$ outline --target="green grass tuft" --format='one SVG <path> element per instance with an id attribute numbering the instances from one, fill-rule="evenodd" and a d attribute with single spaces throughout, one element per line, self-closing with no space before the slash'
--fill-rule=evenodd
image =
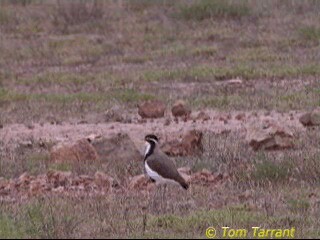
<path id="1" fill-rule="evenodd" d="M 300 36 L 305 40 L 318 43 L 319 45 L 320 39 L 320 28 L 319 28 L 312 26 L 305 26 L 307 27 L 300 28 L 299 31 Z"/>
<path id="2" fill-rule="evenodd" d="M 308 200 L 307 199 L 303 199 L 299 198 L 300 199 L 294 199 L 292 198 L 287 201 L 288 209 L 289 207 L 290 211 L 296 214 L 303 214 L 307 212 L 310 208 L 310 204 Z"/>
<path id="3" fill-rule="evenodd" d="M 3 239 L 11 239 L 15 238 L 15 239 L 19 238 L 23 238 L 23 232 L 15 222 L 13 218 L 9 217 L 2 213 L 0 213 L 0 238 Z"/>
<path id="4" fill-rule="evenodd" d="M 264 78 L 265 79 L 271 79 L 278 78 L 282 79 L 286 77 L 289 78 L 307 76 L 315 76 L 320 75 L 320 65 L 316 64 L 296 66 L 292 65 L 284 65 L 280 66 L 276 65 L 269 65 L 261 67 L 246 65 L 239 64 L 234 66 L 226 67 L 204 66 L 197 66 L 190 68 L 185 68 L 169 70 L 149 70 L 143 73 L 141 79 L 149 82 L 158 81 L 165 81 L 172 80 L 177 82 L 182 81 L 188 82 L 189 81 L 202 81 L 223 80 L 235 78 L 239 77 L 247 80 Z"/>
<path id="5" fill-rule="evenodd" d="M 266 157 L 263 153 L 259 158 L 262 157 L 262 161 L 259 161 L 255 163 L 255 170 L 252 174 L 253 179 L 254 179 L 258 182 L 275 182 L 284 181 L 288 179 L 292 174 L 293 170 L 293 165 L 288 161 L 279 162 L 275 163 L 268 159 Z"/>
<path id="6" fill-rule="evenodd" d="M 245 0 L 240 2 L 225 0 L 202 0 L 194 3 L 188 6 L 182 6 L 180 12 L 180 16 L 185 19 L 197 20 L 199 21 L 210 18 L 214 18 L 219 19 L 221 18 L 240 19 L 243 17 L 250 15 L 250 9 Z"/>

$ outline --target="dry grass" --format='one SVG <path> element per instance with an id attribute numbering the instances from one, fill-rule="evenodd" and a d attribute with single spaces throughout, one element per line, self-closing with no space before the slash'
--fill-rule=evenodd
<path id="1" fill-rule="evenodd" d="M 320 105 L 320 94 L 319 15 L 320 5 L 318 1 L 295 0 L 273 1 L 221 1 L 217 0 L 167 1 L 48 1 L 25 0 L 21 1 L 0 1 L 0 124 L 43 122 L 59 123 L 75 119 L 86 120 L 103 113 L 115 105 L 130 112 L 136 111 L 136 104 L 147 99 L 163 99 L 170 104 L 178 98 L 186 99 L 192 107 L 214 109 L 226 111 L 241 110 L 246 111 L 262 109 L 287 111 L 311 109 Z M 107 197 L 71 196 L 44 196 L 10 202 L 0 202 L 0 238 L 120 238 L 160 238 L 187 237 L 205 238 L 205 229 L 210 226 L 226 226 L 248 228 L 258 225 L 268 228 L 296 227 L 298 237 L 319 237 L 320 218 L 319 197 L 320 174 L 319 129 L 309 129 L 301 135 L 294 150 L 270 152 L 253 152 L 237 133 L 218 135 L 206 134 L 205 153 L 200 157 L 176 159 L 179 166 L 189 165 L 194 171 L 206 168 L 216 172 L 227 173 L 230 177 L 222 186 L 214 188 L 192 185 L 191 192 L 187 194 L 172 190 L 170 199 L 165 209 L 144 208 L 150 203 L 148 197 L 132 192 Z M 40 174 L 52 169 L 91 174 L 97 170 L 107 171 L 102 164 L 77 166 L 66 164 L 48 164 L 49 142 L 47 148 L 19 146 L 15 151 L 6 147 L 0 138 L 0 176 L 7 178 L 16 177 L 26 171 L 32 174 Z M 230 86 L 224 81 L 238 77 L 244 81 L 240 86 Z"/>
<path id="2" fill-rule="evenodd" d="M 177 165 L 189 165 L 194 171 L 204 168 L 230 175 L 229 179 L 222 184 L 212 188 L 198 185 L 192 185 L 189 193 L 173 187 L 169 189 L 166 205 L 152 205 L 149 197 L 137 192 L 129 192 L 101 197 L 97 196 L 42 196 L 12 203 L 2 202 L 1 207 L 1 221 L 0 234 L 2 238 L 12 237 L 23 238 L 27 237 L 56 238 L 100 237 L 104 238 L 117 237 L 167 238 L 192 236 L 203 239 L 206 227 L 214 226 L 218 229 L 223 226 L 229 226 L 248 229 L 257 225 L 267 228 L 287 228 L 296 227 L 296 237 L 318 237 L 319 219 L 319 204 L 312 198 L 319 195 L 318 187 L 320 183 L 319 172 L 319 151 L 316 147 L 320 140 L 319 132 L 310 130 L 305 142 L 298 142 L 295 150 L 263 152 L 254 152 L 242 141 L 238 140 L 243 137 L 237 134 L 213 135 L 207 132 L 204 143 L 205 151 L 204 155 L 192 159 L 188 158 L 177 159 Z M 88 166 L 82 165 L 80 173 L 87 173 L 93 170 L 101 170 L 101 166 Z M 16 158 L 11 160 L 15 165 L 19 165 L 26 160 Z M 36 168 L 39 173 L 53 167 L 49 165 L 42 168 Z M 36 162 L 41 156 L 29 155 Z M 71 169 L 60 169 L 76 171 L 71 165 Z M 41 161 L 46 162 L 45 156 Z M 32 169 L 23 169 L 31 172 Z"/>
<path id="3" fill-rule="evenodd" d="M 241 10 L 234 1 L 194 1 L 187 5 L 180 2 L 173 4 L 167 1 L 145 2 L 123 2 L 75 1 L 71 3 L 36 2 L 30 1 L 25 4 L 13 4 L 3 1 L 0 15 L 2 38 L 0 49 L 3 57 L 0 61 L 0 99 L 1 111 L 7 114 L 1 116 L 3 122 L 29 121 L 34 118 L 38 121 L 47 119 L 46 109 L 53 108 L 57 111 L 56 115 L 66 120 L 71 117 L 106 111 L 113 103 L 129 109 L 139 101 L 149 98 L 162 98 L 167 95 L 169 104 L 180 96 L 186 99 L 192 99 L 191 104 L 198 107 L 251 110 L 251 102 L 257 103 L 257 108 L 286 110 L 291 109 L 302 109 L 305 105 L 318 106 L 319 102 L 315 96 L 319 88 L 317 77 L 319 73 L 319 50 L 317 13 L 313 10 L 319 8 L 318 3 L 305 1 L 300 2 L 290 1 L 275 4 L 271 1 L 258 7 L 253 1 L 245 1 L 241 3 L 246 10 L 246 14 L 234 13 Z M 153 83 L 190 82 L 202 82 L 209 84 L 238 77 L 247 81 L 248 85 L 238 90 L 230 90 L 223 87 L 216 92 L 212 87 L 209 91 L 206 85 L 198 91 L 186 92 L 169 89 L 160 84 L 154 89 Z M 269 82 L 283 79 L 290 80 L 300 79 L 301 87 L 292 91 Z M 194 8 L 199 9 L 193 14 L 203 14 L 202 21 L 181 19 L 175 16 Z M 269 85 L 264 89 L 252 92 L 260 83 Z M 31 111 L 31 118 L 24 111 L 26 103 Z M 311 95 L 308 94 L 306 88 L 313 88 Z M 227 100 L 224 95 L 232 91 Z M 241 15 L 241 20 L 231 17 Z M 271 96 L 272 102 L 264 101 Z M 288 12 L 288 8 L 293 9 L 295 13 Z M 51 14 L 55 17 L 52 19 L 46 17 Z M 300 10 L 308 14 L 300 14 Z M 305 85 L 303 79 L 308 79 Z M 120 18 L 123 13 L 126 17 Z"/>

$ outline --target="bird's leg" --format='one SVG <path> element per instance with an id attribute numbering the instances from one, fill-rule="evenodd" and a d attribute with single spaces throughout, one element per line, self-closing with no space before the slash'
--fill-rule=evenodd
<path id="1" fill-rule="evenodd" d="M 161 190 L 159 195 L 160 205 L 159 203 L 160 207 L 160 211 L 162 214 L 163 210 L 163 203 L 164 205 L 163 200 L 163 195 L 164 187 L 162 183 L 161 185 L 161 189 L 159 190 Z"/>
<path id="2" fill-rule="evenodd" d="M 152 207 L 153 197 L 150 197 L 150 193 L 148 190 L 147 195 L 147 200 L 148 204 L 147 202 L 147 208 L 150 210 L 148 211 L 152 210 Z"/>
<path id="3" fill-rule="evenodd" d="M 162 202 L 161 195 L 163 188 L 162 184 L 159 184 L 157 187 L 156 194 L 157 192 L 157 195 L 155 199 L 156 200 L 157 200 L 156 204 L 157 203 L 155 207 L 156 207 L 157 213 L 159 214 L 162 208 Z"/>
<path id="4" fill-rule="evenodd" d="M 166 198 L 167 184 L 164 184 L 163 194 L 162 197 L 163 204 L 164 214 L 166 212 L 167 206 L 167 199 L 169 198 Z"/>
<path id="5" fill-rule="evenodd" d="M 161 187 L 159 196 L 160 204 L 159 204 L 161 212 L 164 213 L 166 212 L 166 206 L 167 208 L 166 201 L 166 194 L 167 184 L 161 184 Z"/>
<path id="6" fill-rule="evenodd" d="M 151 198 L 150 203 L 149 205 L 151 206 L 149 206 L 152 212 L 154 212 L 158 213 L 160 211 L 158 210 L 159 204 L 159 196 L 161 185 L 156 184 L 155 187 L 154 191 L 152 195 L 152 200 Z"/>
<path id="7" fill-rule="evenodd" d="M 147 201 L 146 205 L 142 206 L 143 219 L 142 226 L 142 235 L 145 235 L 147 224 L 147 216 L 148 212 L 150 209 L 150 195 L 148 190 L 147 195 Z"/>

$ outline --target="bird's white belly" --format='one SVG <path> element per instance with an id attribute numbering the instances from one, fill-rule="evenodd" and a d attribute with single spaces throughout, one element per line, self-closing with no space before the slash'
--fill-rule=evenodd
<path id="1" fill-rule="evenodd" d="M 163 178 L 163 177 L 158 174 L 158 173 L 154 171 L 148 166 L 147 161 L 145 163 L 145 168 L 148 175 L 150 177 L 154 180 L 155 180 L 157 184 L 170 183 L 174 184 L 178 184 L 178 183 L 170 179 Z"/>
<path id="2" fill-rule="evenodd" d="M 148 165 L 146 161 L 145 163 L 145 168 L 148 175 L 150 177 L 157 182 L 164 182 L 164 178 L 160 176 L 157 172 L 153 171 Z"/>

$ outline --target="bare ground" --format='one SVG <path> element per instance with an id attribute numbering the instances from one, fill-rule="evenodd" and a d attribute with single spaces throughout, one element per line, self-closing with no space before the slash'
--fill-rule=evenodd
<path id="1" fill-rule="evenodd" d="M 245 112 L 241 111 L 233 112 L 220 112 L 208 110 L 206 112 L 211 118 L 205 121 L 199 120 L 192 120 L 175 122 L 169 115 L 167 118 L 155 119 L 142 121 L 138 115 L 133 115 L 130 123 L 124 123 L 116 122 L 92 124 L 80 123 L 68 123 L 63 122 L 59 124 L 49 123 L 40 124 L 36 123 L 28 125 L 22 124 L 12 124 L 6 125 L 2 128 L 0 137 L 5 145 L 11 145 L 16 146 L 21 143 L 32 140 L 37 141 L 60 143 L 71 143 L 83 138 L 86 138 L 93 134 L 97 136 L 113 136 L 119 132 L 127 133 L 141 151 L 143 152 L 144 136 L 149 133 L 154 133 L 160 136 L 168 139 L 163 139 L 163 141 L 171 140 L 172 136 L 179 138 L 189 130 L 196 129 L 205 132 L 219 133 L 228 132 L 237 132 L 245 134 L 247 127 L 257 122 L 263 122 L 267 120 L 271 120 L 283 125 L 287 126 L 297 132 L 304 132 L 306 128 L 299 122 L 299 118 L 303 112 L 296 111 L 292 111 L 288 113 L 282 113 L 271 111 L 251 111 Z M 192 115 L 196 117 L 199 112 L 193 112 Z M 166 125 L 167 119 L 169 119 L 170 124 Z M 241 119 L 237 120 L 236 116 L 241 116 Z"/>

